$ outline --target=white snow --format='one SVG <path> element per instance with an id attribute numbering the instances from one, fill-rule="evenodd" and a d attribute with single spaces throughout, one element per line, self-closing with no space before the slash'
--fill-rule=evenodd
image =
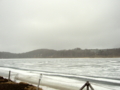
<path id="1" fill-rule="evenodd" d="M 57 90 L 57 88 L 63 90 L 78 90 L 87 82 L 79 81 L 75 80 L 62 77 L 54 76 L 48 76 L 43 74 L 41 79 L 40 86 L 41 87 L 45 90 Z M 6 77 L 8 76 L 8 73 L 10 69 L 11 71 L 11 78 L 17 80 L 23 81 L 33 84 L 37 85 L 38 83 L 38 82 L 40 75 L 38 74 L 32 73 L 25 71 L 21 70 L 17 70 L 8 68 L 0 68 L 0 75 L 2 75 Z M 91 83 L 91 84 L 95 90 L 112 90 L 114 89 L 110 89 L 96 85 Z"/>

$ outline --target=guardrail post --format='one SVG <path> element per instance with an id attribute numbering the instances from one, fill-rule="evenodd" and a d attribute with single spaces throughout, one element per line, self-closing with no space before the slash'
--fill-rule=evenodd
<path id="1" fill-rule="evenodd" d="M 18 73 L 17 73 L 14 78 L 14 82 L 16 82 L 16 79 L 18 75 Z"/>
<path id="2" fill-rule="evenodd" d="M 39 77 L 38 85 L 36 90 L 39 90 L 39 87 L 42 76 L 42 74 L 40 74 L 40 79 Z"/>
<path id="3" fill-rule="evenodd" d="M 10 70 L 9 73 L 8 80 L 10 80 L 11 72 Z"/>

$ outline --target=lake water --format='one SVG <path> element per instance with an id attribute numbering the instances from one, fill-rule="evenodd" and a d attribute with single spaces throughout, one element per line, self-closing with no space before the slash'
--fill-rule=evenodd
<path id="1" fill-rule="evenodd" d="M 54 77 L 58 77 L 71 80 L 84 81 L 89 81 L 93 83 L 94 84 L 100 85 L 102 87 L 110 88 L 110 90 L 119 90 L 120 88 L 120 58 L 44 58 L 35 59 L 31 58 L 33 59 L 0 59 L 0 67 L 2 71 L 0 71 L 1 72 L 0 74 L 3 74 L 3 71 L 7 69 L 8 70 L 19 71 L 16 73 L 20 73 L 21 71 L 27 72 L 37 74 L 41 73 L 45 75 L 45 76 Z"/>

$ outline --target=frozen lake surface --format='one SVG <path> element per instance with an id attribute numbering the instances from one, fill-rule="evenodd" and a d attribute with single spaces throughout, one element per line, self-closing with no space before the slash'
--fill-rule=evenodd
<path id="1" fill-rule="evenodd" d="M 42 58 L 38 59 L 0 59 L 0 75 L 6 76 L 8 75 L 8 71 L 11 70 L 14 77 L 16 76 L 16 73 L 18 79 L 33 83 L 36 83 L 32 81 L 37 81 L 39 78 L 39 74 L 41 73 L 43 74 L 41 84 L 48 86 L 53 87 L 56 85 L 58 87 L 70 87 L 67 89 L 70 90 L 69 88 L 74 88 L 72 89 L 71 90 L 79 90 L 79 89 L 86 81 L 90 81 L 90 82 L 95 90 L 101 90 L 99 89 L 106 90 L 120 90 L 120 58 L 47 58 L 45 59 Z M 107 89 L 104 89 L 105 88 Z"/>

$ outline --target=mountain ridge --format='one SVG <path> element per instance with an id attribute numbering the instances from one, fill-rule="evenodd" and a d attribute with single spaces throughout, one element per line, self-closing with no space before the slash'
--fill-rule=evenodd
<path id="1" fill-rule="evenodd" d="M 74 48 L 76 49 L 62 50 L 46 49 L 38 49 L 27 52 L 21 53 L 16 53 L 4 52 L 0 52 L 0 58 L 86 58 L 84 57 L 92 58 L 105 57 L 103 58 L 112 57 L 120 57 L 120 48 L 108 49 L 88 49 Z"/>

